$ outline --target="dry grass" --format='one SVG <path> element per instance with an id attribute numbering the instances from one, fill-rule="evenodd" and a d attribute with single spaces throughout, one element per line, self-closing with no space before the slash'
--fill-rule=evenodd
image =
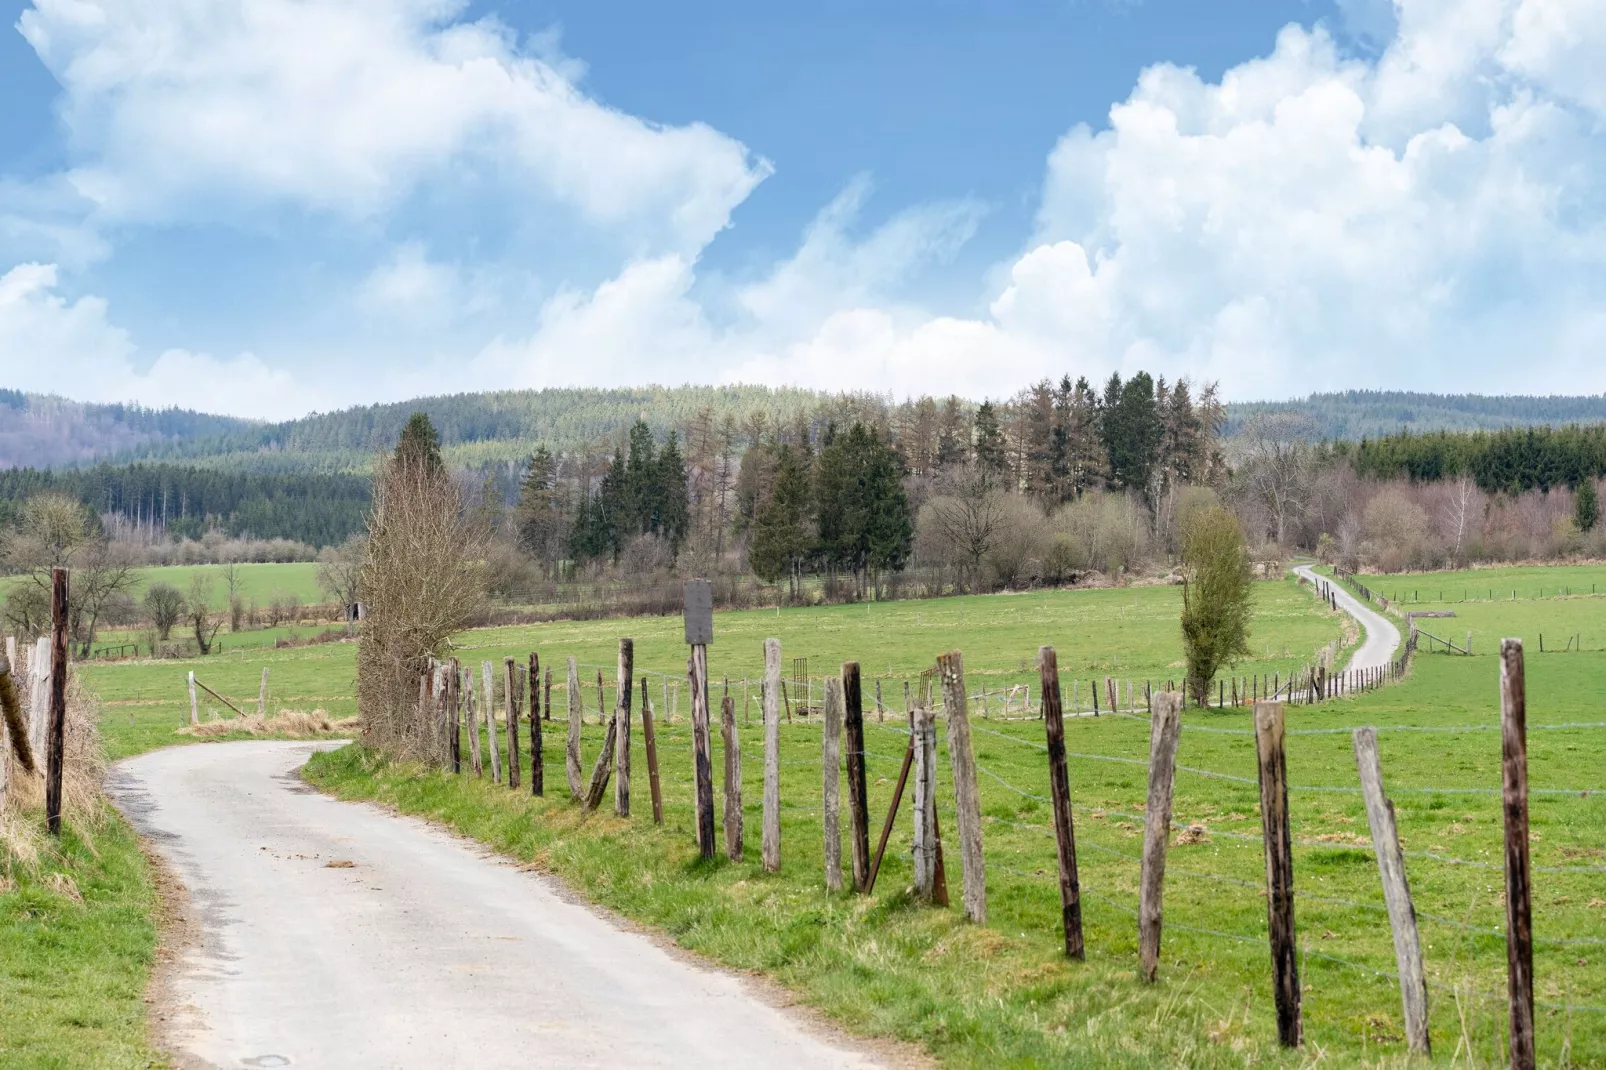
<path id="1" fill-rule="evenodd" d="M 101 790 L 106 764 L 98 733 L 101 710 L 99 701 L 82 687 L 76 674 L 69 674 L 63 774 L 63 820 L 84 832 L 98 827 L 105 814 Z M 0 859 L 33 866 L 49 844 L 39 813 L 43 809 L 45 793 L 42 755 L 37 773 L 25 772 L 9 747 L 4 760 L 8 762 L 7 787 L 0 801 Z"/>
<path id="2" fill-rule="evenodd" d="M 238 735 L 258 737 L 314 738 L 348 736 L 360 731 L 361 722 L 359 717 L 332 719 L 321 707 L 310 712 L 284 709 L 272 716 L 249 715 L 228 719 L 220 719 L 179 728 L 179 734 L 202 738 L 215 738 Z"/>

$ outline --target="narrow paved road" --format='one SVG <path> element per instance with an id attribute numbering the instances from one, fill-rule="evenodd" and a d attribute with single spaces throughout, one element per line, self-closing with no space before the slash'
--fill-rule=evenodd
<path id="1" fill-rule="evenodd" d="M 164 1039 L 185 1066 L 377 1068 L 619 1067 L 772 1068 L 869 1067 L 882 1064 L 758 997 L 746 981 L 698 966 L 566 899 L 552 883 L 425 824 L 366 805 L 338 802 L 305 786 L 295 774 L 318 743 L 242 742 L 169 748 L 118 763 L 111 777 L 113 797 L 186 885 L 201 932 L 174 969 L 168 992 L 173 1009 Z"/>
<path id="2" fill-rule="evenodd" d="M 1353 656 L 1347 668 L 1351 670 L 1379 668 L 1390 663 L 1401 640 L 1400 632 L 1393 623 L 1351 593 L 1342 585 L 1314 572 L 1310 566 L 1297 566 L 1295 572 L 1318 586 L 1327 585 L 1333 590 L 1339 608 L 1357 620 L 1365 634 L 1364 640 Z"/>

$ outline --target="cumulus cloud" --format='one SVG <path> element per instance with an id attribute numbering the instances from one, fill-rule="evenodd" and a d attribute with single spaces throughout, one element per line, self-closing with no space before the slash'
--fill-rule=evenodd
<path id="1" fill-rule="evenodd" d="M 704 125 L 659 126 L 601 105 L 575 87 L 575 69 L 552 56 L 550 40 L 523 47 L 495 20 L 462 21 L 465 0 L 254 0 L 250 3 L 193 3 L 188 0 L 37 0 L 18 22 L 22 33 L 64 88 L 60 111 L 80 162 L 69 177 L 80 191 L 110 219 L 161 222 L 187 217 L 209 205 L 290 205 L 363 218 L 391 209 L 425 182 L 458 172 L 482 172 L 486 182 L 509 181 L 508 196 L 552 198 L 598 227 L 621 228 L 646 245 L 692 253 L 726 225 L 731 211 L 770 170 L 736 142 Z"/>
<path id="2" fill-rule="evenodd" d="M 139 402 L 155 407 L 176 406 L 265 418 L 287 418 L 315 408 L 323 399 L 283 371 L 271 369 L 253 355 L 224 360 L 176 349 L 161 353 L 147 368 L 138 368 L 136 348 L 126 332 L 108 321 L 106 301 L 92 295 L 70 300 L 59 292 L 55 265 L 30 263 L 19 265 L 0 276 L 0 349 L 7 387 L 33 392 L 63 394 L 82 401 Z"/>

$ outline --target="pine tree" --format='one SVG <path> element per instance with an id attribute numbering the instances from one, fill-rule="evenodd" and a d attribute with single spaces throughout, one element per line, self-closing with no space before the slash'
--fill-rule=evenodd
<path id="1" fill-rule="evenodd" d="M 935 463 L 938 468 L 964 463 L 968 458 L 970 450 L 970 437 L 961 403 L 957 396 L 951 395 L 944 402 L 939 421 L 938 443 Z"/>
<path id="2" fill-rule="evenodd" d="M 421 463 L 432 470 L 443 470 L 444 466 L 441 456 L 439 436 L 428 416 L 421 412 L 415 412 L 410 416 L 399 437 L 394 456 L 399 463 Z"/>
<path id="3" fill-rule="evenodd" d="M 774 485 L 768 501 L 755 520 L 748 556 L 753 573 L 766 582 L 774 583 L 784 576 L 789 578 L 791 595 L 796 598 L 798 578 L 814 538 L 810 526 L 812 489 L 808 453 L 783 444 L 776 452 L 776 472 Z"/>
<path id="4" fill-rule="evenodd" d="M 1152 494 L 1151 480 L 1155 467 L 1162 435 L 1161 419 L 1155 401 L 1153 380 L 1146 372 L 1139 372 L 1123 385 L 1118 375 L 1113 375 L 1106 389 L 1102 415 L 1103 436 L 1108 458 L 1111 482 L 1117 486 L 1133 489 L 1148 496 Z"/>
<path id="5" fill-rule="evenodd" d="M 1599 518 L 1599 508 L 1598 497 L 1594 479 L 1586 478 L 1579 485 L 1575 501 L 1575 521 L 1580 532 L 1588 532 L 1594 528 Z"/>
<path id="6" fill-rule="evenodd" d="M 974 420 L 974 452 L 976 463 L 984 470 L 1001 475 L 1006 474 L 1009 470 L 1008 446 L 1002 429 L 996 407 L 989 401 L 984 401 L 977 409 Z"/>
<path id="7" fill-rule="evenodd" d="M 654 484 L 655 514 L 650 529 L 663 536 L 677 553 L 688 532 L 690 524 L 687 469 L 674 432 L 670 432 L 666 444 L 657 461 L 654 471 Z"/>
<path id="8" fill-rule="evenodd" d="M 557 541 L 561 519 L 557 501 L 556 462 L 545 446 L 540 445 L 529 460 L 526 474 L 521 484 L 520 497 L 515 513 L 515 523 L 521 548 L 541 562 L 550 578 L 556 565 Z"/>

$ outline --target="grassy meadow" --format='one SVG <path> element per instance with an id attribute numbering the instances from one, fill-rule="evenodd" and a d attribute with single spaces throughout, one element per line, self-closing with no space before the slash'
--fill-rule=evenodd
<path id="1" fill-rule="evenodd" d="M 1457 605 L 1457 620 L 1423 621 L 1457 639 L 1473 628 L 1475 657 L 1420 654 L 1404 683 L 1312 707 L 1289 707 L 1289 763 L 1306 1048 L 1296 1056 L 1275 1047 L 1253 747 L 1246 710 L 1189 711 L 1178 755 L 1175 820 L 1197 828 L 1170 851 L 1160 984 L 1137 982 L 1135 917 L 1149 728 L 1140 713 L 1067 721 L 1088 961 L 1070 964 L 1059 953 L 1059 910 L 1041 723 L 1008 718 L 994 696 L 984 718 L 972 703 L 987 849 L 988 925 L 967 926 L 958 912 L 911 904 L 907 798 L 872 897 L 825 894 L 821 877 L 819 719 L 797 716 L 782 729 L 783 872 L 765 875 L 757 863 L 763 772 L 757 689 L 764 637 L 780 637 L 789 687 L 796 656 L 817 682 L 850 658 L 864 669 L 872 846 L 887 811 L 905 744 L 902 691 L 944 650 L 962 649 L 971 695 L 1037 683 L 1031 660 L 1043 642 L 1057 646 L 1068 708 L 1074 679 L 1085 711 L 1090 680 L 1180 678 L 1179 589 L 1141 587 L 717 614 L 710 664 L 716 692 L 728 676 L 741 723 L 747 860 L 704 864 L 695 859 L 685 654 L 679 618 L 641 618 L 477 630 L 458 636 L 456 654 L 468 664 L 537 652 L 554 672 L 554 722 L 545 725 L 545 799 L 475 779 L 391 764 L 356 747 L 317 757 L 305 775 L 327 790 L 425 815 L 558 875 L 581 893 L 719 962 L 767 973 L 852 1030 L 925 1044 L 950 1066 L 1399 1065 L 1405 1052 L 1389 931 L 1355 772 L 1349 728 L 1379 725 L 1385 782 L 1395 801 L 1427 957 L 1436 1062 L 1503 1064 L 1504 968 L 1496 637 L 1585 631 L 1606 616 L 1606 596 Z M 1598 759 L 1606 734 L 1606 720 L 1606 652 L 1530 654 L 1528 665 L 1539 1043 L 1543 1066 L 1606 1066 L 1606 771 Z M 354 643 L 234 650 L 204 660 L 86 664 L 79 671 L 105 704 L 103 735 L 113 758 L 192 739 L 174 732 L 188 716 L 187 670 L 244 707 L 254 708 L 262 669 L 269 669 L 270 707 L 354 714 Z M 564 658 L 576 657 L 584 685 L 586 770 L 600 749 L 595 673 L 612 680 L 618 637 L 634 637 L 637 674 L 648 679 L 657 718 L 667 824 L 653 827 L 638 733 L 632 819 L 580 814 L 568 799 L 563 768 Z M 1235 674 L 1288 674 L 1333 640 L 1351 646 L 1355 628 L 1290 581 L 1256 584 L 1255 656 Z M 948 833 L 948 883 L 957 901 L 960 873 L 946 771 L 940 823 Z M 1546 571 L 1544 587 L 1581 584 L 1574 569 Z M 883 722 L 873 712 L 877 680 L 888 706 Z M 203 695 L 203 716 L 229 712 Z M 714 732 L 716 795 L 723 755 Z"/>

